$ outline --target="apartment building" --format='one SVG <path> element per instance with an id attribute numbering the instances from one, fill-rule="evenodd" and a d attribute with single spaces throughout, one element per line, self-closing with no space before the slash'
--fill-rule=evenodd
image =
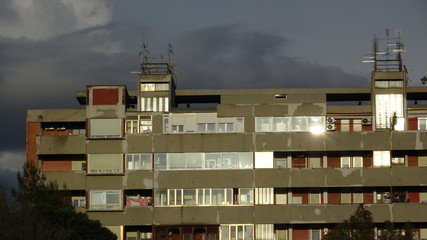
<path id="1" fill-rule="evenodd" d="M 75 109 L 51 109 L 27 110 L 27 161 L 41 168 L 48 180 L 56 180 L 61 187 L 64 183 L 72 194 L 72 204 L 115 232 L 120 239 L 131 240 L 160 239 L 206 239 L 318 240 L 338 223 L 348 218 L 362 202 L 373 213 L 376 234 L 380 236 L 384 221 L 389 220 L 398 225 L 410 221 L 414 227 L 415 238 L 427 238 L 427 87 L 407 87 L 406 71 L 401 66 L 396 69 L 373 69 L 370 88 L 344 88 L 177 90 L 168 63 L 143 63 L 137 78 L 137 90 L 128 90 L 126 86 L 87 86 L 85 90 L 76 93 L 76 98 L 82 107 Z"/>

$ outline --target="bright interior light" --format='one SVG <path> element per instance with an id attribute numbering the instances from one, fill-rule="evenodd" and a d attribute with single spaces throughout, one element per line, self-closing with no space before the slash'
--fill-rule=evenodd
<path id="1" fill-rule="evenodd" d="M 317 134 L 321 134 L 325 132 L 325 128 L 321 126 L 313 126 L 311 127 L 310 128 L 310 132 L 317 135 Z"/>

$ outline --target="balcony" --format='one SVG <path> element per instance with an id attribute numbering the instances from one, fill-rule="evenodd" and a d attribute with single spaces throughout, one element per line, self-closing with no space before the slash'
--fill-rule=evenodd
<path id="1" fill-rule="evenodd" d="M 37 137 L 38 146 L 37 147 L 38 151 L 37 154 L 86 154 L 86 136 L 82 135 L 43 135 Z"/>

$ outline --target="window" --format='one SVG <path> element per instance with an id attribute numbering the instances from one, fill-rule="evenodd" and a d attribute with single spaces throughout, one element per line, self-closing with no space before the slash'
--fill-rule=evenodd
<path id="1" fill-rule="evenodd" d="M 169 97 L 141 97 L 141 103 L 140 101 L 141 111 L 158 112 L 168 112 L 169 110 Z"/>
<path id="2" fill-rule="evenodd" d="M 427 130 L 427 118 L 418 118 L 418 130 Z"/>
<path id="3" fill-rule="evenodd" d="M 394 127 L 395 130 L 403 130 L 404 125 L 403 106 L 403 94 L 375 94 L 376 107 L 376 111 L 375 118 L 376 128 L 381 129 L 390 128 Z"/>
<path id="4" fill-rule="evenodd" d="M 114 174 L 123 173 L 123 168 L 122 170 L 123 162 L 123 155 L 121 154 L 88 154 L 88 173 L 91 174 Z"/>
<path id="5" fill-rule="evenodd" d="M 255 168 L 273 168 L 273 152 L 256 152 L 255 155 Z"/>
<path id="6" fill-rule="evenodd" d="M 177 132 L 184 132 L 184 125 L 172 125 L 172 132 L 176 133 Z"/>
<path id="7" fill-rule="evenodd" d="M 166 170 L 193 169 L 253 169 L 253 154 L 250 152 L 226 152 L 222 153 L 154 153 L 154 169 L 159 170 L 163 169 Z"/>
<path id="8" fill-rule="evenodd" d="M 127 170 L 135 170 L 148 169 L 152 169 L 152 154 L 147 154 L 149 153 L 145 154 L 126 154 L 126 166 Z"/>
<path id="9" fill-rule="evenodd" d="M 221 236 L 220 240 L 254 240 L 253 225 L 221 225 L 220 228 Z"/>
<path id="10" fill-rule="evenodd" d="M 274 237 L 274 225 L 272 224 L 256 224 L 256 239 L 259 240 L 273 240 L 277 239 Z"/>
<path id="11" fill-rule="evenodd" d="M 77 208 L 85 208 L 86 204 L 86 201 L 84 196 L 74 196 L 70 199 L 72 200 L 72 205 Z"/>
<path id="12" fill-rule="evenodd" d="M 198 128 L 198 132 L 216 132 L 216 124 L 214 123 L 199 123 L 197 124 Z"/>
<path id="13" fill-rule="evenodd" d="M 385 167 L 390 166 L 390 151 L 374 151 L 373 154 L 373 163 L 374 167 Z"/>
<path id="14" fill-rule="evenodd" d="M 395 79 L 397 80 L 375 80 L 375 87 L 378 88 L 402 88 L 403 86 L 403 81 L 399 79 Z"/>
<path id="15" fill-rule="evenodd" d="M 126 119 L 126 133 L 131 134 L 146 133 L 150 133 L 152 130 L 152 121 L 151 116 L 141 115 L 137 115 L 139 116 L 127 116 Z"/>
<path id="16" fill-rule="evenodd" d="M 121 195 L 122 195 L 120 190 L 90 190 L 90 204 L 89 209 L 92 210 L 118 210 L 122 209 L 122 199 Z"/>
<path id="17" fill-rule="evenodd" d="M 359 156 L 351 156 L 353 157 L 348 156 L 345 156 L 341 157 L 341 168 L 354 168 L 363 167 L 363 157 Z"/>
<path id="18" fill-rule="evenodd" d="M 273 118 L 271 117 L 256 117 L 256 132 L 272 132 L 273 128 L 272 129 L 272 124 Z"/>
<path id="19" fill-rule="evenodd" d="M 302 131 L 323 132 L 325 129 L 325 116 L 293 116 L 289 117 L 255 117 L 255 132 L 295 132 Z"/>
<path id="20" fill-rule="evenodd" d="M 405 158 L 403 157 L 392 157 L 391 162 L 392 165 L 401 165 L 401 166 L 405 165 Z"/>
<path id="21" fill-rule="evenodd" d="M 141 83 L 141 91 L 168 91 L 169 89 L 169 83 Z"/>
<path id="22" fill-rule="evenodd" d="M 234 123 L 219 123 L 218 126 L 218 132 L 233 132 L 234 128 Z"/>
<path id="23" fill-rule="evenodd" d="M 239 204 L 243 205 L 246 204 L 253 204 L 253 189 L 251 188 L 240 188 L 239 191 Z"/>
<path id="24" fill-rule="evenodd" d="M 90 138 L 121 138 L 122 136 L 122 119 L 91 119 L 89 120 L 90 126 Z"/>
<path id="25" fill-rule="evenodd" d="M 320 240 L 321 238 L 321 231 L 316 229 L 317 230 L 313 229 L 311 231 L 311 240 Z"/>
<path id="26" fill-rule="evenodd" d="M 201 206 L 224 205 L 233 205 L 233 190 L 230 188 L 205 188 L 203 189 L 158 189 L 154 190 L 155 206 L 188 206 L 197 205 Z M 251 191 L 253 189 L 242 189 L 242 196 L 247 195 L 246 197 L 241 197 L 248 202 L 246 203 L 240 203 L 243 204 L 250 204 L 251 198 L 253 195 Z"/>
<path id="27" fill-rule="evenodd" d="M 259 205 L 263 205 L 274 204 L 274 189 L 272 188 L 255 188 L 255 204 Z"/>

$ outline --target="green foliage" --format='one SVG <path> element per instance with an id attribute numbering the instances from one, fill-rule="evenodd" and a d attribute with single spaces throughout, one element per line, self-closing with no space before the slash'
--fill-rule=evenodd
<path id="1" fill-rule="evenodd" d="M 0 239 L 4 240 L 13 239 L 25 239 L 40 240 L 44 239 L 77 240 L 102 239 L 113 240 L 118 238 L 110 231 L 101 225 L 99 221 L 95 221 L 88 218 L 87 214 L 78 212 L 71 205 L 67 199 L 70 196 L 68 191 L 60 191 L 56 183 L 45 183 L 45 178 L 38 169 L 30 164 L 26 164 L 22 175 L 18 172 L 18 180 L 19 186 L 17 190 L 12 190 L 13 199 L 7 200 L 3 191 L 0 190 L 0 230 Z"/>
<path id="2" fill-rule="evenodd" d="M 324 239 L 327 240 L 374 240 L 374 225 L 372 216 L 371 212 L 364 207 L 363 204 L 360 204 L 349 220 L 345 220 L 337 225 L 336 228 L 326 235 Z M 395 229 L 394 224 L 387 220 L 384 224 L 384 228 L 380 237 L 378 238 L 381 240 L 413 240 L 412 232 L 411 230 L 412 226 L 408 223 L 404 225 L 403 229 Z"/>
<path id="3" fill-rule="evenodd" d="M 349 220 L 346 220 L 342 223 L 338 224 L 336 228 L 325 236 L 325 240 L 374 240 L 374 227 L 373 220 L 371 212 L 364 208 L 363 204 L 360 204 L 354 213 Z"/>

